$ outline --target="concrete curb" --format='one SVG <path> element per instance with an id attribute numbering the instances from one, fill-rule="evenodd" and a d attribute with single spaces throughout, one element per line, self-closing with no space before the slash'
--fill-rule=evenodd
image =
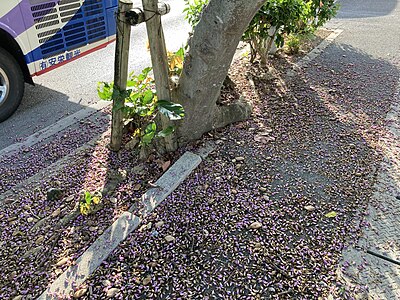
<path id="1" fill-rule="evenodd" d="M 304 66 L 308 64 L 322 53 L 322 51 L 332 43 L 343 31 L 344 30 L 338 29 L 334 29 L 332 33 L 326 38 L 316 47 L 305 56 L 298 62 L 293 65 L 292 69 L 297 70 Z"/>
<path id="2" fill-rule="evenodd" d="M 44 178 L 52 176 L 61 169 L 70 164 L 73 159 L 78 155 L 86 150 L 94 147 L 97 141 L 105 136 L 111 132 L 108 130 L 102 134 L 98 134 L 89 141 L 67 155 L 51 164 L 43 169 L 42 169 L 35 174 L 18 183 L 9 190 L 2 193 L 0 193 L 0 206 L 4 204 L 4 200 L 17 194 L 16 190 L 17 191 L 30 185 L 43 181 L 43 177 Z"/>
<path id="3" fill-rule="evenodd" d="M 94 114 L 100 110 L 110 105 L 113 102 L 107 101 L 103 101 L 101 100 L 95 104 L 87 107 L 78 111 L 71 115 L 62 119 L 55 123 L 33 134 L 28 137 L 22 142 L 13 144 L 1 150 L 0 151 L 0 158 L 5 155 L 11 155 L 18 152 L 22 149 L 30 147 L 49 137 L 82 120 Z"/>
<path id="4" fill-rule="evenodd" d="M 155 187 L 148 190 L 142 197 L 144 208 L 139 212 L 139 216 L 135 215 L 131 212 L 134 208 L 132 206 L 129 211 L 122 214 L 93 244 L 77 259 L 75 264 L 71 266 L 62 274 L 37 298 L 38 300 L 51 299 L 55 299 L 67 296 L 83 283 L 124 239 L 139 226 L 145 216 L 149 214 L 169 195 L 176 189 L 201 162 L 212 150 L 211 145 L 201 150 L 199 155 L 189 152 L 184 153 L 173 166 L 156 181 Z"/>

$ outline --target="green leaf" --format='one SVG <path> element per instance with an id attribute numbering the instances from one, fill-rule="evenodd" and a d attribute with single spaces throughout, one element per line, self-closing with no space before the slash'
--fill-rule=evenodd
<path id="1" fill-rule="evenodd" d="M 99 98 L 103 100 L 110 100 L 112 99 L 113 91 L 113 83 L 107 84 L 109 83 L 103 82 L 98 82 L 97 90 Z"/>
<path id="2" fill-rule="evenodd" d="M 183 60 L 184 58 L 184 49 L 182 46 L 175 54 Z"/>
<path id="3" fill-rule="evenodd" d="M 152 122 L 150 123 L 146 126 L 145 133 L 155 132 L 157 127 L 155 122 Z"/>
<path id="4" fill-rule="evenodd" d="M 175 131 L 175 127 L 174 126 L 170 126 L 157 133 L 156 137 L 159 137 L 164 138 L 170 135 L 171 134 Z"/>
<path id="5" fill-rule="evenodd" d="M 134 102 L 139 98 L 141 97 L 141 93 L 137 92 L 135 93 L 131 93 L 128 99 L 127 100 L 131 101 L 129 102 Z"/>
<path id="6" fill-rule="evenodd" d="M 140 82 L 144 81 L 147 77 L 148 76 L 144 74 L 140 74 L 140 76 L 139 74 L 137 78 L 138 80 Z"/>
<path id="7" fill-rule="evenodd" d="M 92 198 L 91 194 L 89 192 L 85 191 L 84 196 L 84 197 L 86 204 L 89 204 L 90 205 Z"/>
<path id="8" fill-rule="evenodd" d="M 150 72 L 151 72 L 152 68 L 153 67 L 148 67 L 142 70 L 142 74 L 143 74 L 147 77 Z"/>
<path id="9" fill-rule="evenodd" d="M 143 97 L 142 102 L 143 105 L 147 105 L 147 104 L 151 103 L 154 97 L 154 95 L 152 91 L 150 90 L 146 90 L 144 93 Z"/>
<path id="10" fill-rule="evenodd" d="M 324 217 L 333 218 L 337 216 L 337 213 L 334 211 L 332 211 L 330 212 L 324 215 L 326 216 Z"/>
<path id="11" fill-rule="evenodd" d="M 146 67 L 148 68 L 143 69 L 141 74 L 137 76 L 138 81 L 142 82 L 143 81 L 148 77 L 148 75 L 152 69 L 151 67 Z"/>
<path id="12" fill-rule="evenodd" d="M 156 131 L 156 125 L 153 121 L 152 123 L 148 124 L 144 132 L 144 134 L 141 139 L 142 143 L 146 145 L 149 145 L 152 141 L 155 135 Z"/>
<path id="13" fill-rule="evenodd" d="M 127 81 L 127 87 L 136 87 L 137 85 L 137 80 L 133 79 L 131 79 Z"/>
<path id="14" fill-rule="evenodd" d="M 183 118 L 185 113 L 183 108 L 182 105 L 170 102 L 171 101 L 163 100 L 158 100 L 157 103 L 157 107 L 160 112 L 171 120 L 179 120 Z"/>

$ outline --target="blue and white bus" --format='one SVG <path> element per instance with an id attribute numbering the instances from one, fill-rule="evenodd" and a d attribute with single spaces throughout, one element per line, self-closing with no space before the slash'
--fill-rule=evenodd
<path id="1" fill-rule="evenodd" d="M 18 107 L 24 94 L 24 82 L 33 83 L 32 77 L 44 73 L 89 53 L 104 47 L 115 39 L 116 26 L 115 13 L 119 0 L 0 0 L 0 122 L 5 121 Z"/>

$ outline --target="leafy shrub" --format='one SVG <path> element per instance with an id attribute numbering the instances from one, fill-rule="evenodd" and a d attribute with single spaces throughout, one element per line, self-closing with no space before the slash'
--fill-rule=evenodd
<path id="1" fill-rule="evenodd" d="M 123 109 L 125 124 L 129 123 L 133 124 L 135 128 L 133 137 L 140 140 L 139 146 L 144 147 L 150 145 L 155 138 L 163 138 L 173 133 L 174 127 L 170 126 L 161 130 L 157 129 L 156 119 L 159 114 L 163 114 L 170 120 L 181 120 L 184 116 L 184 111 L 181 105 L 166 100 L 158 99 L 154 88 L 155 84 L 154 79 L 149 74 L 152 68 L 148 67 L 143 70 L 138 76 L 131 73 L 127 82 L 127 90 L 124 95 L 125 102 L 123 107 L 114 107 L 114 109 Z M 113 83 L 100 82 L 98 85 L 98 94 L 101 99 L 106 100 L 110 100 L 117 96 L 120 92 L 115 89 Z"/>
<path id="2" fill-rule="evenodd" d="M 303 22 L 303 26 L 299 26 L 298 33 L 303 33 L 312 32 L 324 25 L 328 21 L 336 15 L 339 8 L 339 5 L 333 0 L 311 0 L 306 3 L 306 8 L 304 12 Z"/>
<path id="3" fill-rule="evenodd" d="M 249 43 L 251 50 L 251 61 L 254 61 L 256 54 L 260 55 L 262 64 L 265 64 L 267 59 L 268 54 L 274 42 L 279 47 L 283 46 L 284 41 L 283 37 L 284 33 L 288 34 L 293 32 L 301 18 L 302 13 L 304 9 L 304 0 L 268 0 L 265 3 L 253 18 L 243 36 L 243 40 Z"/>
<path id="4" fill-rule="evenodd" d="M 243 36 L 243 40 L 249 43 L 251 50 L 251 61 L 255 59 L 256 53 L 260 55 L 262 64 L 266 63 L 267 57 L 274 42 L 279 47 L 284 46 L 284 36 L 292 33 L 299 34 L 309 33 L 314 31 L 323 25 L 337 13 L 338 5 L 332 0 L 268 0 L 254 16 Z"/>
<path id="5" fill-rule="evenodd" d="M 242 40 L 249 43 L 251 50 L 251 61 L 254 61 L 256 54 L 260 55 L 262 64 L 266 63 L 267 57 L 274 43 L 279 47 L 284 46 L 284 36 L 292 33 L 297 34 L 302 34 L 311 33 L 323 25 L 330 19 L 335 16 L 339 7 L 334 0 L 267 0 L 251 21 L 243 36 Z M 194 29 L 201 17 L 201 13 L 205 6 L 208 4 L 209 0 L 185 0 L 185 18 Z"/>
<path id="6" fill-rule="evenodd" d="M 291 54 L 295 54 L 299 52 L 301 43 L 301 36 L 297 34 L 291 34 L 287 37 L 286 42 L 287 52 Z"/>
<path id="7" fill-rule="evenodd" d="M 196 26 L 199 21 L 201 17 L 201 14 L 206 5 L 209 3 L 209 0 L 185 0 L 185 7 L 183 11 L 185 14 L 185 20 L 187 20 L 190 25 L 191 25 L 192 29 Z"/>

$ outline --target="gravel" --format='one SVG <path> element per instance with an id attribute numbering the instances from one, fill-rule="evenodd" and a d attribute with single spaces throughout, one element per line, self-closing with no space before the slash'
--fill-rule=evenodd
<path id="1" fill-rule="evenodd" d="M 204 139 L 214 139 L 218 147 L 209 157 L 146 221 L 151 224 L 162 222 L 162 227 L 135 232 L 117 248 L 84 285 L 91 291 L 84 299 L 101 299 L 111 287 L 119 289 L 116 298 L 153 299 L 294 299 L 316 299 L 334 294 L 341 298 L 341 283 L 337 281 L 336 272 L 342 249 L 358 237 L 362 227 L 369 224 L 360 222 L 371 194 L 377 168 L 380 158 L 379 137 L 384 130 L 384 118 L 390 107 L 397 79 L 388 75 L 399 72 L 383 61 L 374 59 L 353 49 L 342 49 L 335 44 L 308 68 L 294 76 L 285 76 L 289 62 L 283 55 L 272 62 L 266 70 L 256 65 L 249 65 L 244 59 L 232 68 L 230 76 L 239 92 L 256 105 L 252 119 L 206 135 Z M 107 279 L 111 280 L 108 286 L 100 284 Z M 224 97 L 225 102 L 233 101 L 228 97 Z M 369 72 L 372 64 L 374 72 Z M 248 79 L 254 83 L 253 88 Z"/>
<path id="2" fill-rule="evenodd" d="M 34 299 L 59 275 L 82 254 L 107 227 L 124 211 L 135 204 L 148 187 L 148 183 L 157 179 L 162 172 L 161 166 L 165 161 L 152 161 L 145 164 L 137 162 L 137 154 L 123 149 L 117 154 L 112 152 L 106 147 L 109 142 L 109 134 L 106 133 L 95 145 L 75 154 L 64 168 L 54 171 L 50 168 L 39 181 L 33 181 L 6 198 L 0 207 L 0 270 L 5 275 L 0 284 L 0 299 L 6 299 L 21 296 L 25 299 Z M 77 204 L 82 190 L 93 192 L 97 190 L 103 190 L 102 201 L 95 213 L 87 216 L 80 215 Z M 31 154 L 36 157 L 47 157 L 43 147 L 31 149 Z M 36 160 L 28 160 L 26 168 L 35 167 Z M 60 148 L 53 145 L 54 152 L 62 152 L 64 145 L 58 144 Z M 48 197 L 49 193 L 61 192 L 56 198 Z M 75 142 L 80 139 L 76 137 Z"/>
<path id="3" fill-rule="evenodd" d="M 118 154 L 110 153 L 106 147 L 108 137 L 53 178 L 46 178 L 37 186 L 29 186 L 19 192 L 18 199 L 12 199 L 0 208 L 1 243 L 0 254 L 0 270 L 8 276 L 0 283 L 0 298 L 8 299 L 22 295 L 26 298 L 33 298 L 43 291 L 47 285 L 81 254 L 96 237 L 124 209 L 130 207 L 145 189 L 147 182 L 158 177 L 166 163 L 185 151 L 195 149 L 205 141 L 214 140 L 217 146 L 200 167 L 144 221 L 144 226 L 132 234 L 116 249 L 83 286 L 77 287 L 74 294 L 82 299 L 103 299 L 110 297 L 118 299 L 317 299 L 335 293 L 340 296 L 341 283 L 337 281 L 336 270 L 342 249 L 359 236 L 361 227 L 369 225 L 360 221 L 370 198 L 378 164 L 382 158 L 379 137 L 384 131 L 384 118 L 390 107 L 399 71 L 387 64 L 349 47 L 332 45 L 304 71 L 286 73 L 293 60 L 282 53 L 263 69 L 256 64 L 250 65 L 244 57 L 231 68 L 230 77 L 234 83 L 222 94 L 221 103 L 229 103 L 241 95 L 253 102 L 254 111 L 252 119 L 207 133 L 202 140 L 181 149 L 169 157 L 157 160 L 153 156 L 147 165 L 138 166 L 133 155 L 125 150 Z M 72 210 L 81 189 L 93 190 L 103 187 L 110 173 L 121 177 L 113 192 L 103 198 L 104 207 L 89 217 L 79 216 L 58 228 L 58 220 Z M 67 191 L 62 200 L 50 203 L 46 198 L 46 191 L 53 186 Z"/>

